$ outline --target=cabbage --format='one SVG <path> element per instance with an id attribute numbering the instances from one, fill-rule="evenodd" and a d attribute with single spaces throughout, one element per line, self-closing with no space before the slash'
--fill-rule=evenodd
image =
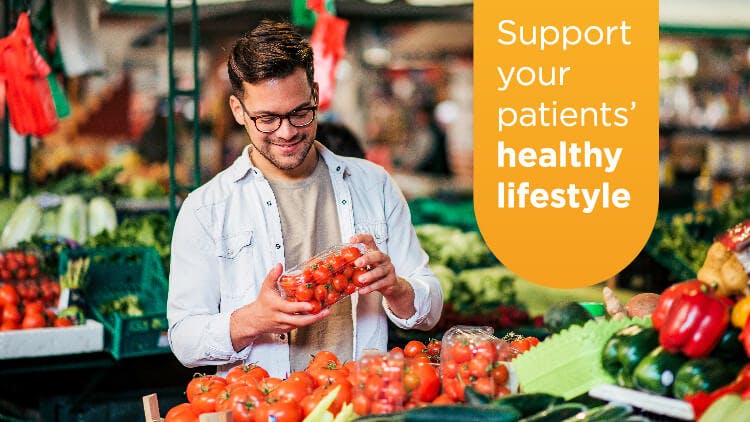
<path id="1" fill-rule="evenodd" d="M 105 230 L 112 232 L 117 228 L 117 219 L 115 209 L 111 202 L 104 197 L 95 197 L 88 203 L 88 235 L 92 236 L 96 235 Z"/>
<path id="2" fill-rule="evenodd" d="M 68 195 L 63 197 L 59 212 L 58 235 L 75 241 L 81 245 L 87 240 L 87 207 L 81 195 Z"/>
<path id="3" fill-rule="evenodd" d="M 11 216 L 4 228 L 0 237 L 0 247 L 5 248 L 13 248 L 19 241 L 29 240 L 36 231 L 41 223 L 42 213 L 41 207 L 33 197 L 27 197 L 20 203 Z"/>

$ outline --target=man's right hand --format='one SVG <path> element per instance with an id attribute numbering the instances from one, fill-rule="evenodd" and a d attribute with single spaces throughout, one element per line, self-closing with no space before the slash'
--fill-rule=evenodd
<path id="1" fill-rule="evenodd" d="M 301 315 L 312 310 L 312 305 L 306 302 L 290 302 L 283 299 L 276 290 L 276 282 L 283 272 L 281 264 L 277 264 L 267 275 L 262 285 L 257 299 L 233 312 L 230 319 L 230 336 L 235 351 L 241 350 L 248 346 L 258 335 L 266 333 L 286 333 L 296 328 L 309 325 L 322 319 L 330 314 L 330 309 L 325 309 L 317 314 Z"/>

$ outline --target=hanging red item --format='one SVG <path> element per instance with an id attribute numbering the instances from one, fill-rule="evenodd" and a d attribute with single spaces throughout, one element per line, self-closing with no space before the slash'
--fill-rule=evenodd
<path id="1" fill-rule="evenodd" d="M 21 13 L 18 19 L 16 27 L 10 35 L 0 40 L 0 82 L 5 83 L 10 122 L 16 132 L 22 135 L 29 135 L 42 136 L 51 132 L 57 128 L 58 120 L 54 105 L 54 101 L 46 77 L 50 72 L 50 68 L 36 49 L 31 35 L 29 19 L 27 13 Z"/>
<path id="2" fill-rule="evenodd" d="M 338 63 L 345 55 L 345 37 L 349 21 L 337 17 L 324 10 L 320 10 L 317 16 L 316 23 L 311 36 L 311 43 L 314 53 L 315 80 L 319 87 L 319 108 L 324 111 L 328 109 L 332 99 L 335 86 L 335 73 Z"/>

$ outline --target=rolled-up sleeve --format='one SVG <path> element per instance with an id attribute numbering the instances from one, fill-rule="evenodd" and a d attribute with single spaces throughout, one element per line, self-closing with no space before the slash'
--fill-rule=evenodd
<path id="1" fill-rule="evenodd" d="M 183 365 L 190 367 L 225 364 L 244 359 L 249 355 L 250 346 L 236 353 L 232 346 L 229 327 L 231 311 L 220 312 L 220 287 L 214 241 L 199 221 L 188 197 L 182 207 L 176 220 L 172 238 L 167 315 L 169 326 L 168 334 L 170 346 L 174 354 Z"/>
<path id="2" fill-rule="evenodd" d="M 390 176 L 386 176 L 384 196 L 386 209 L 388 232 L 388 253 L 394 265 L 397 275 L 409 282 L 414 291 L 414 300 L 415 314 L 407 319 L 400 318 L 392 313 L 384 299 L 383 306 L 388 317 L 396 326 L 405 329 L 413 329 L 428 330 L 436 325 L 441 316 L 443 303 L 443 295 L 439 281 L 429 268 L 428 263 L 429 258 L 420 245 L 411 222 L 411 217 L 408 205 L 400 190 Z"/>

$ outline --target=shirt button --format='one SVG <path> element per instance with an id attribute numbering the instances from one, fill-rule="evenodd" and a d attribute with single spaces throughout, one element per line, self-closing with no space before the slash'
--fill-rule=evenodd
<path id="1" fill-rule="evenodd" d="M 347 201 L 345 199 L 340 202 L 344 205 L 346 205 Z"/>
<path id="2" fill-rule="evenodd" d="M 278 244 L 275 244 L 276 249 L 280 249 L 281 247 L 281 245 L 277 243 Z"/>
<path id="3" fill-rule="evenodd" d="M 285 333 L 284 335 L 283 333 L 279 335 L 279 337 L 281 340 L 285 340 L 286 338 Z"/>
<path id="4" fill-rule="evenodd" d="M 267 201 L 266 203 L 269 207 L 270 205 L 271 207 L 272 203 L 271 201 Z"/>
<path id="5" fill-rule="evenodd" d="M 340 171 L 341 167 L 339 166 L 337 166 L 336 169 L 337 172 Z"/>

